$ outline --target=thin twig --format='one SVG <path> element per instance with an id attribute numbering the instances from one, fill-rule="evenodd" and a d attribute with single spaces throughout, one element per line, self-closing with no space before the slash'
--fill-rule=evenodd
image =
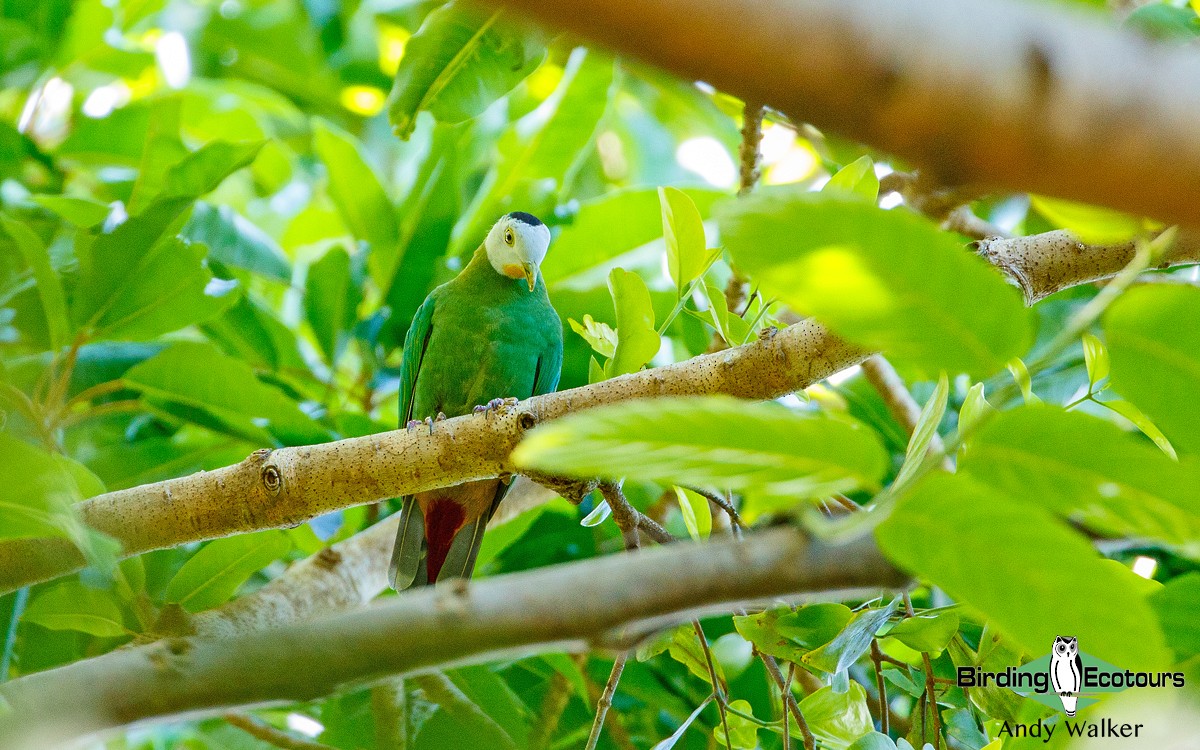
<path id="1" fill-rule="evenodd" d="M 786 710 L 790 711 L 795 719 L 804 739 L 805 750 L 816 750 L 816 741 L 790 689 L 790 683 L 783 675 L 775 658 L 755 649 L 770 676 L 781 691 Z"/>
<path id="2" fill-rule="evenodd" d="M 715 492 L 702 488 L 688 486 L 686 488 L 707 499 L 722 509 L 728 516 L 733 526 L 739 529 L 745 529 L 746 527 L 737 510 L 728 499 Z"/>
<path id="3" fill-rule="evenodd" d="M 551 679 L 542 702 L 542 707 L 538 717 L 530 731 L 528 743 L 530 750 L 543 750 L 549 746 L 551 740 L 558 728 L 562 715 L 568 704 L 571 693 L 571 685 L 564 673 L 556 671 Z"/>
<path id="4" fill-rule="evenodd" d="M 628 652 L 621 652 L 617 656 L 603 691 L 598 699 L 595 718 L 584 750 L 595 750 L 599 739 L 600 733 L 605 721 L 628 656 Z"/>
<path id="5" fill-rule="evenodd" d="M 887 697 L 885 681 L 882 671 L 882 653 L 879 648 L 877 639 L 872 639 L 871 646 L 871 657 L 875 667 L 877 686 L 879 697 L 880 731 L 885 735 L 889 733 L 889 703 Z"/>
<path id="6" fill-rule="evenodd" d="M 784 731 L 783 736 L 783 746 L 784 750 L 790 750 L 791 744 L 789 725 L 789 712 L 786 704 L 786 700 L 781 694 L 781 699 Z M 783 692 L 785 694 L 790 694 L 791 685 L 795 672 L 795 664 L 790 662 Z"/>
<path id="7" fill-rule="evenodd" d="M 706 661 L 708 671 L 719 713 L 721 725 L 725 736 L 725 744 L 727 748 L 732 748 L 732 743 L 728 727 L 726 710 L 727 698 L 725 690 L 716 673 L 714 661 L 703 630 L 699 620 L 692 620 L 692 626 L 697 636 Z"/>
<path id="8" fill-rule="evenodd" d="M 331 746 L 310 740 L 299 738 L 278 729 L 264 721 L 248 714 L 231 712 L 225 714 L 223 718 L 226 722 L 259 740 L 278 748 L 285 750 L 337 750 Z"/>
<path id="9" fill-rule="evenodd" d="M 936 695 L 936 685 L 933 673 L 931 660 L 927 652 L 921 652 L 923 662 L 925 670 L 925 685 L 927 697 L 926 701 L 928 706 L 932 723 L 935 748 L 940 748 L 942 744 L 941 737 L 940 719 L 938 715 Z M 909 595 L 906 591 L 902 596 L 908 617 L 914 617 L 915 613 Z"/>
<path id="10" fill-rule="evenodd" d="M 403 677 L 392 677 L 372 686 L 370 693 L 372 712 L 374 719 L 377 750 L 406 750 L 408 746 L 408 710 L 407 691 Z"/>

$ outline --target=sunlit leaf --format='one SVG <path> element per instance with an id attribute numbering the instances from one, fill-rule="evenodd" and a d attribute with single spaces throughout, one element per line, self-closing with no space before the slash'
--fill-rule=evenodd
<path id="1" fill-rule="evenodd" d="M 941 371 L 984 376 L 999 370 L 1008 360 L 1024 351 L 1030 340 L 1030 319 L 1019 292 L 981 259 L 965 251 L 954 235 L 941 231 L 929 221 L 903 209 L 885 211 L 867 203 L 834 194 L 800 192 L 791 188 L 764 191 L 728 204 L 720 216 L 721 235 L 737 266 L 759 284 L 765 295 L 778 298 L 803 314 L 811 314 L 851 341 L 880 350 L 931 375 Z"/>
<path id="2" fill-rule="evenodd" d="M 502 20 L 501 10 L 488 14 L 459 2 L 452 2 L 432 11 L 418 31 L 407 42 L 388 102 L 388 114 L 397 136 L 405 140 L 412 134 L 418 112 L 428 109 L 438 121 L 454 123 L 477 116 L 495 100 L 509 91 L 534 70 L 545 56 L 545 46 L 531 36 L 527 26 Z"/>
<path id="3" fill-rule="evenodd" d="M 1148 437 L 1168 456 L 1173 459 L 1178 459 L 1176 451 L 1170 442 L 1147 415 L 1130 402 L 1122 400 L 1099 400 L 1095 402 L 1126 418 L 1139 430 Z"/>
<path id="4" fill-rule="evenodd" d="M 690 536 L 696 540 L 706 539 L 712 531 L 712 515 L 708 500 L 692 490 L 676 486 L 674 489 L 685 524 Z"/>
<path id="5" fill-rule="evenodd" d="M 850 681 L 848 691 L 839 693 L 826 686 L 808 696 L 800 703 L 800 710 L 814 736 L 821 742 L 821 746 L 837 750 L 844 750 L 857 740 L 873 731 L 873 724 L 867 704 L 867 697 L 864 689 L 858 682 Z M 798 730 L 794 730 L 792 735 L 799 735 Z"/>
<path id="6" fill-rule="evenodd" d="M 669 275 L 675 281 L 677 294 L 682 295 L 694 279 L 705 270 L 707 253 L 703 222 L 696 206 L 687 195 L 676 188 L 659 188 L 659 198 L 661 206 L 663 232 L 666 248 Z"/>
<path id="7" fill-rule="evenodd" d="M 896 610 L 899 604 L 899 599 L 895 599 L 887 605 L 879 608 L 865 609 L 855 614 L 853 618 L 834 638 L 802 657 L 803 663 L 809 666 L 831 674 L 842 672 L 866 653 L 873 638 Z"/>
<path id="8" fill-rule="evenodd" d="M 922 614 L 904 619 L 886 633 L 888 637 L 896 639 L 913 650 L 937 654 L 947 647 L 950 640 L 957 634 L 959 625 L 959 614 L 953 610 L 945 610 L 934 613 Z"/>
<path id="9" fill-rule="evenodd" d="M 616 313 L 617 329 L 617 343 L 613 354 L 606 367 L 606 374 L 610 377 L 638 371 L 659 351 L 660 340 L 655 328 L 654 312 L 645 282 L 636 274 L 616 267 L 609 275 L 609 287 Z"/>
<path id="10" fill-rule="evenodd" d="M 1039 195 L 1030 195 L 1031 206 L 1059 228 L 1070 230 L 1082 241 L 1089 244 L 1114 244 L 1130 240 L 1145 230 L 1145 223 L 1140 219 L 1108 209 Z"/>
<path id="11" fill-rule="evenodd" d="M 590 409 L 534 429 L 512 454 L 516 465 L 581 477 L 624 475 L 632 479 L 750 491 L 787 504 L 864 487 L 877 487 L 886 467 L 887 456 L 874 433 L 855 423 L 808 413 L 796 413 L 778 405 L 746 402 L 724 397 L 681 397 L 628 402 Z"/>
<path id="12" fill-rule="evenodd" d="M 1021 496 L 1102 533 L 1158 539 L 1174 545 L 1191 545 L 1194 554 L 1200 554 L 1200 473 L 1195 468 L 1178 464 L 1154 448 L 1108 422 L 1087 415 L 1039 405 L 1006 412 L 994 417 L 979 433 L 959 468 L 1017 496 Z"/>
<path id="13" fill-rule="evenodd" d="M 930 444 L 937 431 L 945 412 L 949 391 L 949 384 L 946 375 L 942 372 L 933 393 L 929 398 L 921 411 L 906 450 L 905 459 L 895 480 L 895 485 L 902 485 L 912 478 L 925 459 Z"/>
<path id="14" fill-rule="evenodd" d="M 182 236 L 191 241 L 200 243 L 208 248 L 210 257 L 228 266 L 245 269 L 285 283 L 291 280 L 291 265 L 282 248 L 267 233 L 227 206 L 216 206 L 203 202 L 198 202 L 193 209 L 190 219 L 181 231 Z"/>
<path id="15" fill-rule="evenodd" d="M 1160 626 L 1129 572 L 1109 567 L 1088 539 L 1040 506 L 1025 488 L 1017 498 L 961 476 L 938 474 L 927 477 L 902 499 L 889 518 L 875 533 L 884 552 L 899 565 L 945 590 L 949 596 L 980 611 L 1001 631 L 1017 640 L 1030 653 L 1044 653 L 1058 633 L 1074 633 L 1092 654 L 1111 663 L 1144 670 L 1164 666 L 1168 658 Z M 996 560 L 1003 560 L 1003 575 L 997 575 Z"/>
<path id="16" fill-rule="evenodd" d="M 1200 326 L 1194 324 L 1200 318 L 1200 289 L 1181 285 L 1148 285 L 1131 288 L 1111 306 L 1103 322 L 1111 364 L 1112 388 L 1134 404 L 1153 421 L 1180 452 L 1200 453 L 1200 399 L 1195 397 L 1200 388 Z"/>
<path id="17" fill-rule="evenodd" d="M 1108 376 L 1110 371 L 1110 363 L 1107 349 L 1101 341 L 1091 333 L 1084 333 L 1082 339 L 1086 370 L 1089 378 L 1089 391 L 1094 392 L 1097 384 Z"/>
<path id="18" fill-rule="evenodd" d="M 879 181 L 875 174 L 873 162 L 869 156 L 863 156 L 853 162 L 841 168 L 833 175 L 822 189 L 822 192 L 837 193 L 867 201 L 873 205 L 878 197 Z"/>

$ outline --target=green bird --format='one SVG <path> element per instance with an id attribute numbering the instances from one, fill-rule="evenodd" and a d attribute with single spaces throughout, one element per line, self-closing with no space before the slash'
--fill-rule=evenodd
<path id="1" fill-rule="evenodd" d="M 424 423 L 433 431 L 435 420 L 501 408 L 514 400 L 555 391 L 559 380 L 563 349 L 562 325 L 549 300 L 539 269 L 550 245 L 550 231 L 539 219 L 525 212 L 512 212 L 499 219 L 459 276 L 433 290 L 418 310 L 405 339 L 400 379 L 400 424 L 412 429 Z M 403 497 L 402 516 L 390 568 L 390 583 L 397 591 L 454 577 L 470 578 L 485 528 L 509 486 L 499 479 L 487 479 Z"/>

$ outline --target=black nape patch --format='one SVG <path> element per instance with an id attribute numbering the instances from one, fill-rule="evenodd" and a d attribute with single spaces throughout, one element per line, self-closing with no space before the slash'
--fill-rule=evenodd
<path id="1" fill-rule="evenodd" d="M 526 212 L 516 211 L 508 214 L 507 216 L 513 219 L 517 220 L 530 226 L 542 226 L 543 222 L 536 217 Z"/>

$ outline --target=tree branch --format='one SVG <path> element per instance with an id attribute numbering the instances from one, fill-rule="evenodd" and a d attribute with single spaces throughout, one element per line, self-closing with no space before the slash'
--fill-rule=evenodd
<path id="1" fill-rule="evenodd" d="M 262 529 L 291 527 L 332 510 L 516 471 L 507 458 L 526 430 L 574 411 L 621 400 L 654 396 L 723 394 L 752 399 L 768 399 L 799 390 L 865 358 L 868 352 L 840 340 L 814 321 L 806 321 L 740 347 L 566 391 L 532 398 L 500 414 L 470 415 L 439 422 L 432 435 L 423 429 L 394 431 L 318 445 L 257 451 L 238 465 L 104 494 L 79 504 L 82 521 L 120 541 L 125 555 Z M 79 569 L 85 563 L 81 554 L 66 539 L 19 539 L 0 542 L 0 594 Z"/>
<path id="2" fill-rule="evenodd" d="M 698 611 L 732 610 L 740 600 L 823 592 L 903 587 L 908 577 L 891 566 L 869 539 L 836 547 L 812 541 L 795 529 L 779 528 L 749 536 L 746 542 L 727 541 L 660 547 L 467 583 L 461 582 L 413 591 L 363 610 L 227 639 L 173 638 L 146 646 L 121 650 L 0 685 L 0 695 L 14 710 L 0 716 L 0 747 L 18 748 L 30 732 L 43 732 L 32 747 L 48 747 L 44 732 L 51 730 L 75 737 L 137 721 L 189 712 L 204 713 L 237 705 L 309 700 L 330 693 L 349 682 L 375 679 L 391 674 L 418 672 L 453 664 L 549 649 L 581 648 L 619 626 L 657 618 L 687 621 Z"/>
<path id="3" fill-rule="evenodd" d="M 637 0 L 505 0 L 505 6 L 694 80 L 703 80 L 744 100 L 766 103 L 798 120 L 864 142 L 921 166 L 942 185 L 983 184 L 1002 189 L 1036 192 L 1106 205 L 1172 222 L 1196 225 L 1200 194 L 1200 56 L 1195 50 L 1154 45 L 1138 34 L 1113 28 L 1110 22 L 1054 5 L 996 0 Z"/>
<path id="4" fill-rule="evenodd" d="M 1070 287 L 1111 277 L 1118 273 L 1134 259 L 1137 244 L 1133 241 L 1110 245 L 1092 245 L 1081 242 L 1068 231 L 1060 230 L 1025 237 L 984 239 L 976 243 L 979 254 L 1014 279 L 1025 294 L 1026 304 L 1031 305 L 1054 293 Z M 1181 232 L 1159 263 L 1160 269 L 1178 265 L 1200 263 L 1200 233 Z"/>

